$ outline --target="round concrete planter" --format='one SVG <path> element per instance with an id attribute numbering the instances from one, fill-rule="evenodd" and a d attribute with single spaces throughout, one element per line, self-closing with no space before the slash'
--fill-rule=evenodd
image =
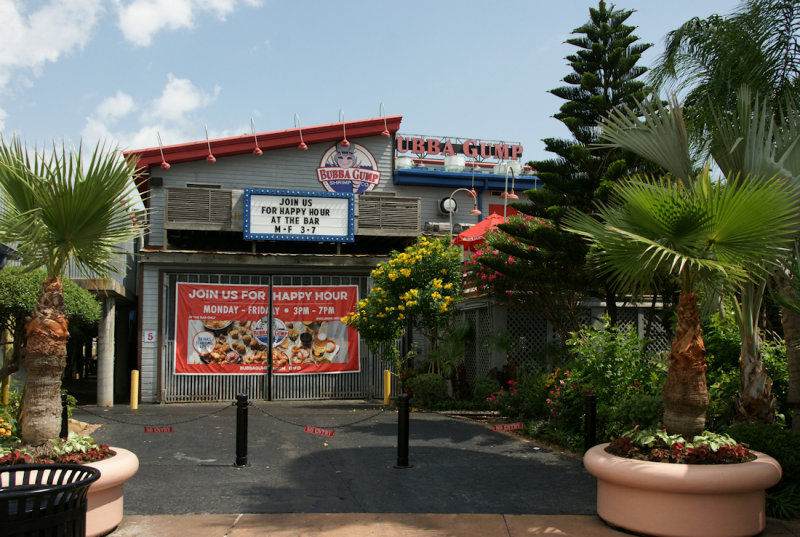
<path id="1" fill-rule="evenodd" d="M 137 472 L 139 465 L 139 461 L 135 454 L 125 449 L 114 447 L 110 448 L 117 454 L 107 459 L 86 464 L 100 470 L 101 474 L 100 478 L 90 486 L 87 496 L 86 537 L 94 537 L 107 534 L 119 525 L 123 516 L 123 484 Z"/>
<path id="2" fill-rule="evenodd" d="M 747 537 L 759 534 L 766 527 L 765 490 L 779 482 L 781 475 L 781 468 L 777 461 L 766 454 L 755 452 L 757 459 L 748 463 L 719 465 L 693 465 L 662 463 L 636 460 L 619 457 L 606 452 L 607 443 L 591 448 L 584 456 L 584 466 L 598 480 L 597 499 L 597 514 L 609 524 L 634 532 L 655 536 L 674 537 Z"/>

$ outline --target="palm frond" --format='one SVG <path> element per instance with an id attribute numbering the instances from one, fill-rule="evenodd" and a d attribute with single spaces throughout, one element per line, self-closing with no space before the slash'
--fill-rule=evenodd
<path id="1" fill-rule="evenodd" d="M 121 158 L 116 150 L 108 150 L 101 144 L 97 145 L 87 161 L 81 146 L 75 151 L 55 147 L 47 160 L 37 154 L 31 162 L 19 140 L 13 140 L 10 145 L 0 144 L 0 189 L 4 204 L 0 229 L 0 236 L 13 239 L 25 265 L 45 267 L 49 276 L 61 275 L 71 260 L 75 262 L 78 270 L 86 274 L 106 275 L 115 269 L 114 260 L 125 252 L 120 245 L 140 235 L 143 231 L 132 223 L 130 211 L 122 202 L 131 198 L 134 191 L 135 167 Z M 17 220 L 10 220 L 5 216 L 16 216 Z"/>
<path id="2" fill-rule="evenodd" d="M 573 210 L 564 217 L 565 228 L 589 239 L 599 270 L 610 276 L 623 288 L 637 291 L 647 286 L 658 272 L 666 272 L 680 277 L 686 286 L 693 286 L 695 282 L 726 281 L 731 288 L 753 279 L 789 247 L 800 226 L 794 207 L 798 201 L 797 194 L 786 182 L 778 178 L 770 180 L 745 178 L 735 183 L 717 184 L 712 182 L 706 169 L 694 179 L 689 187 L 664 179 L 638 178 L 616 186 L 613 205 L 597 205 L 596 218 Z"/>
<path id="3" fill-rule="evenodd" d="M 694 164 L 690 155 L 686 128 L 681 108 L 673 95 L 668 109 L 658 98 L 644 103 L 637 102 L 636 111 L 625 105 L 612 111 L 600 124 L 601 129 L 600 138 L 606 141 L 601 147 L 612 147 L 625 149 L 657 164 L 667 170 L 688 185 L 693 174 Z"/>

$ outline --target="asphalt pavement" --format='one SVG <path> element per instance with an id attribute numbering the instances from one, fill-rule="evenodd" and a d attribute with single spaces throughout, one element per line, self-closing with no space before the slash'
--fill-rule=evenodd
<path id="1" fill-rule="evenodd" d="M 269 402 L 257 401 L 248 406 L 246 466 L 236 467 L 237 408 L 230 404 L 192 404 L 142 405 L 137 411 L 123 405 L 105 409 L 94 406 L 77 407 L 72 418 L 102 426 L 92 434 L 97 442 L 125 448 L 135 453 L 141 464 L 138 472 L 125 486 L 125 514 L 254 513 L 483 513 L 533 514 L 594 514 L 596 484 L 579 460 L 522 441 L 513 433 L 495 432 L 490 426 L 437 413 L 411 412 L 409 423 L 408 468 L 398 468 L 398 410 L 368 401 L 321 401 Z"/>
<path id="2" fill-rule="evenodd" d="M 577 457 L 535 445 L 514 432 L 496 432 L 491 424 L 438 413 L 412 412 L 409 420 L 408 467 L 398 468 L 398 412 L 375 401 L 255 401 L 247 409 L 246 452 L 246 464 L 237 466 L 237 408 L 230 403 L 145 405 L 134 411 L 124 404 L 108 408 L 87 405 L 75 408 L 73 419 L 100 426 L 91 435 L 99 442 L 128 449 L 139 457 L 139 471 L 124 487 L 124 520 L 111 537 L 166 537 L 190 535 L 199 537 L 300 536 L 316 537 L 417 536 L 455 537 L 482 536 L 511 537 L 546 534 L 604 537 L 626 535 L 604 524 L 595 514 L 596 484 Z M 800 529 L 771 519 L 763 536 L 800 536 Z"/>

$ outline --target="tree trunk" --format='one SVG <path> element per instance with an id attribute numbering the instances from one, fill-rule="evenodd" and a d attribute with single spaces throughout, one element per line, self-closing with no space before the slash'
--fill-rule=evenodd
<path id="1" fill-rule="evenodd" d="M 662 395 L 665 409 L 664 416 L 664 423 L 669 434 L 680 434 L 689 440 L 703 431 L 705 424 L 705 415 L 709 402 L 705 375 L 706 369 L 705 354 L 696 293 L 690 291 L 681 293 L 678 303 L 675 336 L 672 342 L 669 358 L 669 367 Z"/>
<path id="2" fill-rule="evenodd" d="M 772 393 L 772 381 L 768 376 L 766 369 L 762 361 L 760 352 L 759 315 L 766 282 L 758 284 L 747 283 L 742 290 L 739 306 L 739 332 L 741 340 L 740 367 L 740 388 L 735 397 L 735 421 L 774 423 L 775 415 L 775 399 Z"/>
<path id="3" fill-rule="evenodd" d="M 47 279 L 44 283 L 40 299 L 26 325 L 26 351 L 25 355 L 26 377 L 22 411 L 21 430 L 23 443 L 32 446 L 43 446 L 48 440 L 59 437 L 61 422 L 61 378 L 66 362 L 66 342 L 68 338 L 68 321 L 65 315 L 61 280 L 57 277 Z"/>
<path id="4" fill-rule="evenodd" d="M 798 346 L 800 335 L 800 314 L 783 307 L 781 318 L 786 346 L 786 351 L 789 381 L 789 385 L 787 401 L 792 409 L 793 414 L 792 425 L 792 430 L 800 434 L 800 349 Z"/>

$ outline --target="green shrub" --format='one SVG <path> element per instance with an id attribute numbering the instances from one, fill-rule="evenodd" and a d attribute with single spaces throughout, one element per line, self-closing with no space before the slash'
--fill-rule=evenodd
<path id="1" fill-rule="evenodd" d="M 653 394 L 658 392 L 662 383 L 665 368 L 657 359 L 656 354 L 646 350 L 646 341 L 639 339 L 635 331 L 627 327 L 612 326 L 609 317 L 604 315 L 602 327 L 587 327 L 576 333 L 567 341 L 571 357 L 568 368 L 570 375 L 569 384 L 577 386 L 583 390 L 590 389 L 598 397 L 598 405 L 603 404 L 611 405 L 632 395 L 640 393 Z"/>
<path id="2" fill-rule="evenodd" d="M 523 371 L 519 376 L 519 380 L 510 380 L 497 391 L 491 394 L 488 399 L 490 407 L 506 417 L 514 419 L 536 419 L 546 415 L 545 396 L 545 386 L 548 375 L 540 373 L 529 374 Z"/>
<path id="3" fill-rule="evenodd" d="M 485 377 L 477 377 L 474 382 L 473 394 L 474 398 L 474 402 L 476 406 L 487 406 L 487 399 L 495 392 L 499 390 L 500 385 L 496 380 Z"/>
<path id="4" fill-rule="evenodd" d="M 741 342 L 734 315 L 728 315 L 723 317 L 718 314 L 714 314 L 703 320 L 703 339 L 706 350 L 707 366 L 707 382 L 709 389 L 709 408 L 707 414 L 707 429 L 715 429 L 731 424 L 734 418 L 734 398 L 739 389 L 740 381 L 739 361 L 741 350 Z M 788 389 L 788 372 L 785 347 L 783 342 L 762 334 L 760 351 L 763 363 L 772 382 L 772 392 L 775 398 L 776 410 L 779 414 L 786 415 L 791 412 L 787 401 Z"/>
<path id="5" fill-rule="evenodd" d="M 779 426 L 760 423 L 747 424 L 743 423 L 738 423 L 729 427 L 726 432 L 738 441 L 749 445 L 751 449 L 765 453 L 775 458 L 781 465 L 783 472 L 782 479 L 778 484 L 767 491 L 767 514 L 778 518 L 789 519 L 800 517 L 800 435 L 790 430 Z"/>
<path id="6" fill-rule="evenodd" d="M 433 373 L 426 373 L 408 378 L 405 382 L 405 386 L 409 391 L 412 397 L 411 404 L 418 407 L 432 407 L 448 399 L 447 385 L 445 379 L 440 375 Z"/>
<path id="7" fill-rule="evenodd" d="M 621 401 L 613 406 L 601 406 L 598 410 L 598 424 L 602 426 L 602 430 L 598 430 L 599 441 L 603 442 L 619 436 L 637 425 L 641 429 L 655 428 L 662 422 L 663 410 L 663 400 L 661 395 L 655 395 L 639 393 Z"/>

